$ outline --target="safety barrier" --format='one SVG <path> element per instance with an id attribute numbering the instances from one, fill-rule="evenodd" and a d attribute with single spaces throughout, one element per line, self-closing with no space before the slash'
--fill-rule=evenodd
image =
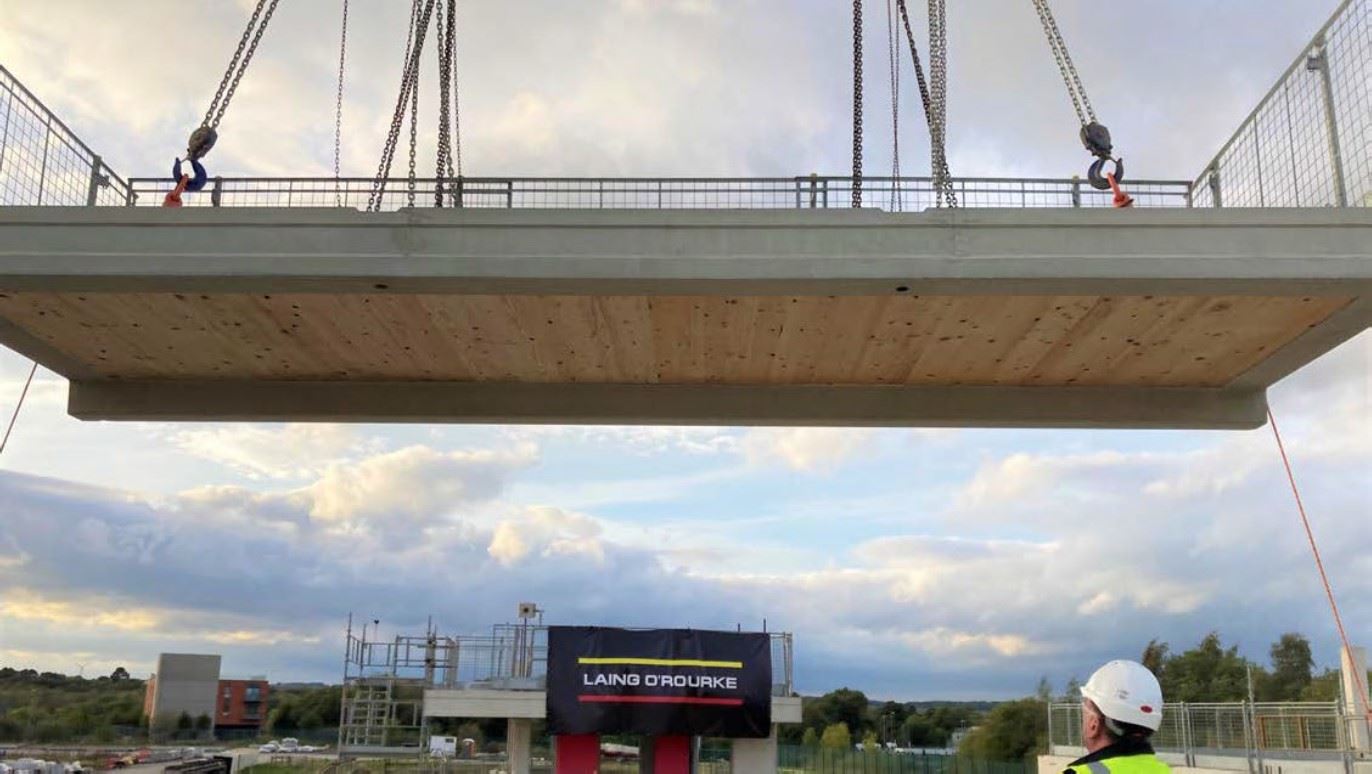
<path id="1" fill-rule="evenodd" d="M 1265 207 L 1372 206 L 1372 0 L 1345 0 L 1193 183 L 1195 207 Z"/>
<path id="2" fill-rule="evenodd" d="M 690 209 L 845 209 L 851 207 L 852 177 L 807 175 L 771 178 L 461 178 L 443 180 L 444 206 L 473 208 Z M 374 182 L 371 178 L 237 178 L 213 178 L 203 192 L 184 195 L 185 206 L 262 207 L 365 207 Z M 968 207 L 1111 207 L 1113 195 L 1092 188 L 1081 179 L 1037 178 L 957 178 L 952 181 L 960 203 Z M 916 211 L 935 206 L 933 180 L 927 177 L 865 178 L 863 185 L 865 207 L 888 211 Z M 1130 181 L 1128 188 L 1140 207 L 1185 207 L 1190 205 L 1190 183 L 1175 181 Z M 418 178 L 411 198 L 407 179 L 390 179 L 383 190 L 381 210 L 393 210 L 409 206 L 436 207 L 438 178 Z M 171 184 L 167 178 L 132 178 L 130 205 L 159 205 Z"/>
<path id="3" fill-rule="evenodd" d="M 131 197 L 128 185 L 35 96 L 6 69 L 0 65 L 0 205 L 119 205 L 128 203 Z"/>
<path id="4" fill-rule="evenodd" d="M 1167 703 L 1163 710 L 1163 724 L 1153 738 L 1154 747 L 1161 752 L 1180 754 L 1193 763 L 1197 757 L 1230 757 L 1248 759 L 1277 758 L 1306 758 L 1338 760 L 1352 754 L 1350 729 L 1352 723 L 1365 721 L 1347 714 L 1337 702 L 1309 702 L 1263 703 L 1236 702 L 1232 703 Z M 1081 747 L 1081 703 L 1053 703 L 1048 710 L 1050 747 L 1069 753 Z"/>

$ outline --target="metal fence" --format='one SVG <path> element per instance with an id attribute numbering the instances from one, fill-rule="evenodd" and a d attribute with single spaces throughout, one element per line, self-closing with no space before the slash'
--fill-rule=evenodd
<path id="1" fill-rule="evenodd" d="M 475 208 L 692 209 L 845 209 L 851 206 L 851 176 L 804 176 L 767 178 L 460 178 L 442 181 L 446 192 L 443 206 Z M 214 178 L 201 193 L 183 195 L 186 206 L 261 207 L 365 207 L 374 183 L 371 178 Z M 1112 207 L 1112 193 L 1095 190 L 1080 179 L 959 178 L 952 181 L 961 203 L 969 207 Z M 935 206 L 935 193 L 930 177 L 882 177 L 863 180 L 864 200 L 869 208 L 891 211 L 915 211 Z M 1190 182 L 1180 180 L 1163 181 L 1130 181 L 1129 190 L 1140 207 L 1184 207 L 1190 204 Z M 157 206 L 172 183 L 167 178 L 132 178 L 129 205 Z M 392 210 L 411 205 L 407 179 L 389 179 L 381 197 L 381 210 Z M 436 207 L 438 178 L 415 179 L 414 207 Z"/>
<path id="2" fill-rule="evenodd" d="M 1372 206 L 1372 0 L 1345 0 L 1193 183 L 1195 206 L 1277 207 Z"/>
<path id="3" fill-rule="evenodd" d="M 1138 206 L 1253 207 L 1372 206 L 1372 0 L 1345 0 L 1194 181 L 1128 181 Z M 851 177 L 803 175 L 771 178 L 465 178 L 444 181 L 448 206 L 491 208 L 720 209 L 847 208 L 851 201 Z M 172 183 L 163 177 L 123 180 L 4 68 L 0 66 L 0 205 L 159 205 Z M 237 178 L 215 178 L 204 191 L 184 196 L 187 206 L 364 207 L 372 190 L 372 178 Z M 959 178 L 952 181 L 960 202 L 967 207 L 1109 207 L 1112 197 L 1075 179 Z M 930 177 L 873 177 L 864 179 L 865 202 L 873 209 L 916 212 L 936 205 Z M 437 179 L 417 179 L 412 197 L 407 180 L 388 180 L 381 198 L 381 209 L 436 205 Z"/>
<path id="4" fill-rule="evenodd" d="M 840 750 L 822 748 L 817 746 L 781 745 L 778 749 L 778 763 L 781 771 L 826 774 L 1030 774 L 1034 769 L 1033 765 L 1025 761 L 989 761 L 951 755 L 924 754 L 886 750 L 860 751 L 852 749 Z"/>
<path id="5" fill-rule="evenodd" d="M 127 203 L 131 194 L 127 184 L 4 67 L 0 65 L 0 205 L 115 205 Z"/>
<path id="6" fill-rule="evenodd" d="M 1239 703 L 1171 703 L 1164 705 L 1162 725 L 1152 740 L 1157 751 L 1180 755 L 1192 766 L 1199 757 L 1229 757 L 1256 760 L 1267 758 L 1317 758 L 1340 759 L 1352 754 L 1352 723 L 1367 721 L 1345 713 L 1338 702 Z M 1056 703 L 1049 706 L 1049 735 L 1051 747 L 1065 753 L 1081 747 L 1081 703 Z"/>

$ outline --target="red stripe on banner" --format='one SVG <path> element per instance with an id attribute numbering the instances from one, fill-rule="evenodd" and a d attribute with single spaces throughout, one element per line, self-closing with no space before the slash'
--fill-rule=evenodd
<path id="1" fill-rule="evenodd" d="M 597 695 L 578 695 L 578 701 L 585 703 L 638 703 L 661 704 L 680 704 L 742 706 L 744 701 L 740 698 L 688 697 L 637 695 Z"/>

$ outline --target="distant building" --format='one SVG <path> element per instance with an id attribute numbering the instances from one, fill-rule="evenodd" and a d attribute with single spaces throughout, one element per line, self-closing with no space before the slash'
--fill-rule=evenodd
<path id="1" fill-rule="evenodd" d="M 145 690 L 144 713 L 150 725 L 166 727 L 176 723 L 183 712 L 194 721 L 203 715 L 209 718 L 212 729 L 259 729 L 265 722 L 269 685 L 265 677 L 245 679 L 220 679 L 221 655 L 163 653 L 158 656 L 157 672 L 148 679 Z"/>
<path id="2" fill-rule="evenodd" d="M 265 721 L 269 690 L 269 685 L 265 677 L 246 679 L 222 679 L 218 681 L 217 705 L 214 725 L 216 729 L 242 729 L 247 730 L 261 728 Z"/>
<path id="3" fill-rule="evenodd" d="M 145 690 L 144 712 L 151 725 L 175 723 L 183 712 L 193 720 L 203 715 L 213 719 L 215 712 L 215 691 L 218 685 L 221 656 L 215 655 L 162 653 L 158 657 L 156 673 L 149 678 Z"/>

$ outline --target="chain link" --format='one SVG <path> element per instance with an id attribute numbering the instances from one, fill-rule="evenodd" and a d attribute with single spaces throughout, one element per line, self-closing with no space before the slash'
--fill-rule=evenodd
<path id="1" fill-rule="evenodd" d="M 946 155 L 947 42 L 946 29 L 946 12 L 944 0 L 928 0 L 930 61 L 930 93 L 933 112 L 930 119 L 931 139 L 931 170 L 936 191 L 943 195 L 938 205 L 945 203 L 950 207 L 957 207 Z"/>
<path id="2" fill-rule="evenodd" d="M 382 202 L 386 182 L 390 172 L 404 119 L 407 105 L 413 103 L 412 91 L 418 88 L 418 65 L 425 35 L 435 0 L 427 0 L 418 25 L 412 25 L 406 48 L 400 88 L 394 113 L 367 205 L 368 211 L 379 211 Z M 411 0 L 417 6 L 421 0 Z"/>
<path id="3" fill-rule="evenodd" d="M 413 68 L 411 77 L 409 138 L 408 153 L 407 206 L 411 208 L 415 207 L 417 181 L 416 170 L 417 132 L 419 85 L 420 74 L 419 67 L 420 54 L 423 44 L 422 35 L 419 31 L 419 0 L 412 0 L 411 34 L 414 41 L 413 54 Z M 434 3 L 430 0 L 430 11 Z"/>
<path id="4" fill-rule="evenodd" d="M 440 107 L 436 160 L 435 207 L 444 207 L 445 181 L 453 176 L 453 164 L 451 146 L 450 88 L 452 75 L 453 40 L 455 29 L 455 0 L 447 0 L 447 13 L 444 12 L 444 0 L 439 0 L 437 30 Z"/>
<path id="5" fill-rule="evenodd" d="M 899 117 L 899 99 L 900 95 L 898 49 L 897 35 L 894 23 L 894 11 L 893 0 L 887 0 L 886 9 L 888 40 L 888 60 L 890 72 L 892 127 L 892 187 L 890 203 L 892 211 L 902 211 L 902 200 L 900 182 Z"/>
<path id="6" fill-rule="evenodd" d="M 1049 0 L 1032 0 L 1056 62 L 1079 120 L 1083 126 L 1097 121 L 1096 116 L 1055 19 L 1049 5 Z"/>
<path id="7" fill-rule="evenodd" d="M 459 179 L 463 174 L 460 114 L 459 86 L 460 80 L 458 76 L 457 57 L 457 29 L 456 25 L 457 7 L 457 0 L 451 0 L 449 15 L 451 20 L 449 37 L 452 50 L 450 65 L 452 82 L 452 153 L 455 164 L 454 172 Z M 450 160 L 450 167 L 454 166 Z"/>
<path id="8" fill-rule="evenodd" d="M 938 143 L 935 137 L 934 121 L 937 110 L 934 103 L 912 30 L 905 0 L 897 0 L 897 6 L 912 57 L 918 88 L 930 133 L 931 151 L 931 164 L 935 164 L 931 172 L 935 188 L 936 205 L 941 206 L 945 203 L 951 207 L 957 207 L 957 200 L 953 188 L 945 153 L 941 154 L 941 163 L 935 162 L 935 147 Z"/>
<path id="9" fill-rule="evenodd" d="M 336 206 L 342 207 L 343 203 L 341 191 L 341 138 L 342 116 L 347 35 L 349 0 L 342 0 L 342 16 L 340 42 L 340 50 L 336 96 L 334 146 L 334 178 Z"/>
<path id="10" fill-rule="evenodd" d="M 212 129 L 217 128 L 268 25 L 279 0 L 259 0 L 250 19 L 224 77 L 202 124 Z M 260 24 L 256 23 L 261 15 Z"/>
<path id="11" fill-rule="evenodd" d="M 852 157 L 852 207 L 857 208 L 862 207 L 863 124 L 863 35 L 862 0 L 853 0 L 853 124 Z"/>

